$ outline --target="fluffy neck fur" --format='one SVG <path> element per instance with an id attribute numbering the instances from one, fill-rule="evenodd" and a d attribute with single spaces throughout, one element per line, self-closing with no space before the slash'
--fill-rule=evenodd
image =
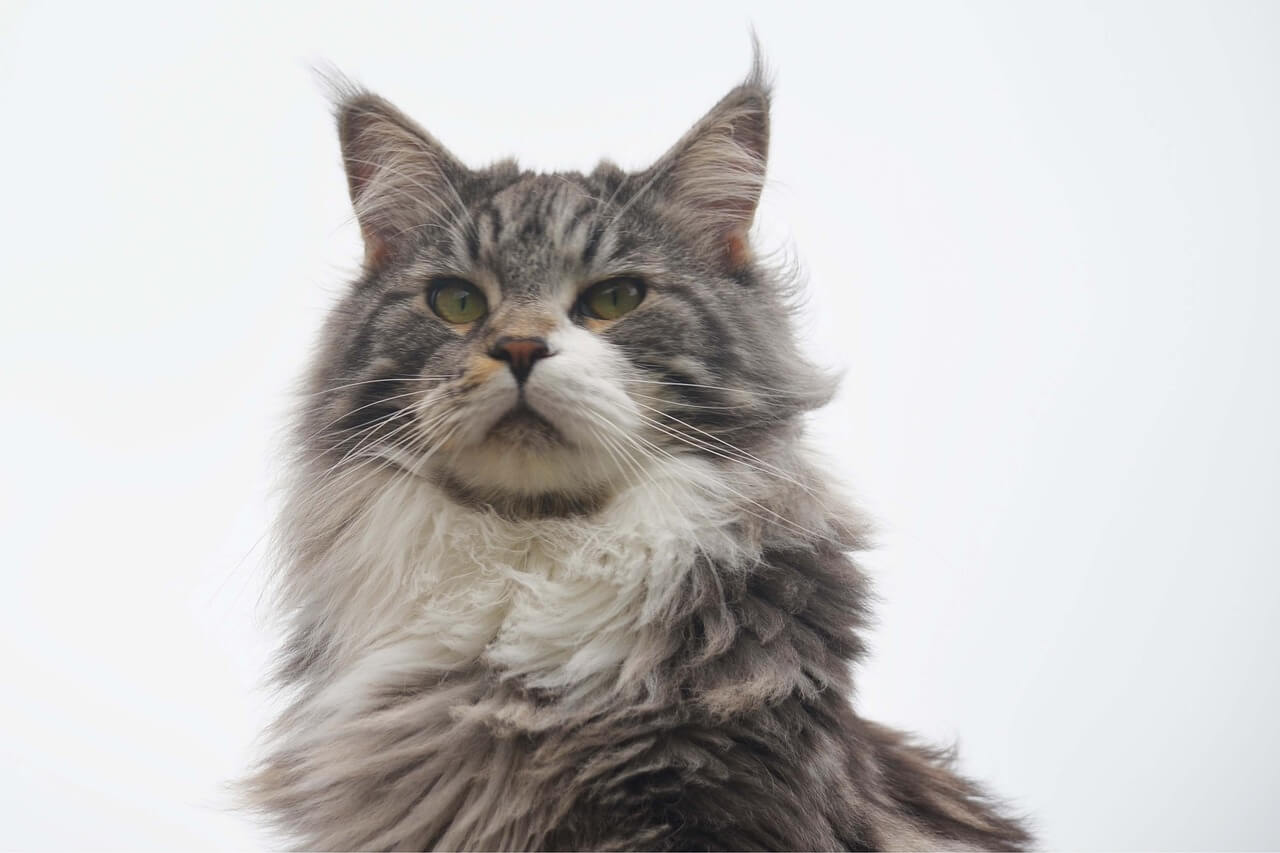
<path id="1" fill-rule="evenodd" d="M 478 664 L 533 687 L 580 693 L 604 689 L 646 674 L 639 638 L 668 608 L 698 557 L 740 570 L 758 556 L 760 546 L 735 535 L 742 514 L 733 510 L 730 477 L 704 462 L 688 458 L 663 464 L 643 482 L 627 486 L 596 514 L 563 518 L 513 519 L 459 503 L 427 479 L 398 473 L 366 473 L 369 482 L 320 514 L 305 517 L 299 524 L 303 540 L 327 539 L 323 553 L 285 586 L 301 621 L 327 637 L 325 673 L 350 671 L 356 682 L 391 681 L 429 671 L 457 671 Z M 349 710 L 362 688 L 339 677 L 322 695 Z"/>
<path id="2" fill-rule="evenodd" d="M 479 665 L 532 689 L 554 691 L 568 704 L 650 682 L 657 663 L 648 635 L 667 630 L 697 564 L 714 564 L 718 571 L 744 575 L 760 560 L 767 538 L 801 547 L 806 537 L 839 542 L 812 490 L 774 465 L 775 473 L 754 464 L 722 464 L 691 456 L 671 456 L 622 486 L 599 511 L 579 517 L 513 519 L 459 502 L 428 479 L 376 463 L 354 468 L 341 479 L 355 481 L 329 501 L 315 501 L 313 474 L 301 479 L 289 507 L 284 547 L 299 557 L 285 562 L 279 586 L 284 609 L 294 615 L 293 673 L 314 690 L 308 713 L 354 713 L 384 685 L 430 672 L 455 672 Z M 790 495 L 787 517 L 770 508 L 781 484 Z M 802 464 L 797 456 L 785 462 L 794 469 Z"/>

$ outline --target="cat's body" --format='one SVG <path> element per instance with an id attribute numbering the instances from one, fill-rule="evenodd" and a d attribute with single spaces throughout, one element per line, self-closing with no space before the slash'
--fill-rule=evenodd
<path id="1" fill-rule="evenodd" d="M 272 731 L 272 751 L 249 785 L 253 802 L 300 846 L 318 849 L 728 849 L 1019 848 L 1030 839 L 937 755 L 855 715 L 849 698 L 868 592 L 850 554 L 862 545 L 857 517 L 834 495 L 801 440 L 800 415 L 825 401 L 830 384 L 799 357 L 789 332 L 784 285 L 751 257 L 746 236 L 763 178 L 769 94 L 758 72 L 726 98 L 651 170 L 632 176 L 606 164 L 589 175 L 531 175 L 510 164 L 469 171 L 385 102 L 357 91 L 344 94 L 338 114 L 351 189 L 367 244 L 366 271 L 331 317 L 310 381 L 283 527 L 280 593 L 291 633 L 280 677 L 293 702 Z"/>

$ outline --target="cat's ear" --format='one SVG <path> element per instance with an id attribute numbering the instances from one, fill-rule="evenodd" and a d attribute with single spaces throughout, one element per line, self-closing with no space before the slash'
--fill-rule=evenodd
<path id="1" fill-rule="evenodd" d="M 740 267 L 749 260 L 748 232 L 754 218 L 765 178 L 768 146 L 770 91 L 758 49 L 750 76 L 712 108 L 649 171 L 662 188 L 664 198 L 682 227 L 732 268 Z"/>
<path id="2" fill-rule="evenodd" d="M 423 228 L 446 227 L 467 214 L 455 187 L 468 170 L 437 141 L 387 101 L 370 93 L 349 88 L 336 92 L 335 101 L 338 129 L 351 200 L 364 238 L 367 266 L 376 267 L 403 241 L 413 239 Z"/>

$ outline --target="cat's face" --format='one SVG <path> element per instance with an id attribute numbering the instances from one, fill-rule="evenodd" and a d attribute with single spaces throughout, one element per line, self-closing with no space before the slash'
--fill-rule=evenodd
<path id="1" fill-rule="evenodd" d="M 330 317 L 304 425 L 309 446 L 334 466 L 385 465 L 435 480 L 458 499 L 525 515 L 590 511 L 627 482 L 643 479 L 651 461 L 689 453 L 747 462 L 753 444 L 778 432 L 826 397 L 827 385 L 795 352 L 783 286 L 754 260 L 746 238 L 764 178 L 768 95 L 757 75 L 727 96 L 652 168 L 632 175 L 605 163 L 590 174 L 527 174 L 509 162 L 482 170 L 469 170 L 383 99 L 351 92 L 339 104 L 339 126 L 351 192 L 366 244 L 366 271 Z"/>

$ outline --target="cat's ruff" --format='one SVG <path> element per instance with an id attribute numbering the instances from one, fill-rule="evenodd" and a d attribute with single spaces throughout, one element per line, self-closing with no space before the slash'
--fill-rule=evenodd
<path id="1" fill-rule="evenodd" d="M 759 556 L 759 547 L 733 530 L 747 514 L 734 505 L 734 495 L 759 489 L 750 481 L 761 476 L 745 468 L 729 474 L 695 457 L 659 462 L 642 480 L 626 484 L 599 514 L 559 519 L 512 519 L 461 505 L 427 479 L 394 471 L 376 472 L 351 500 L 364 508 L 312 570 L 312 622 L 326 628 L 333 639 L 332 668 L 347 675 L 335 679 L 311 704 L 318 715 L 358 713 L 384 687 L 426 672 L 458 671 L 478 663 L 532 687 L 583 692 L 606 690 L 619 681 L 645 677 L 638 639 L 670 603 L 696 558 L 708 558 L 743 571 Z"/>

